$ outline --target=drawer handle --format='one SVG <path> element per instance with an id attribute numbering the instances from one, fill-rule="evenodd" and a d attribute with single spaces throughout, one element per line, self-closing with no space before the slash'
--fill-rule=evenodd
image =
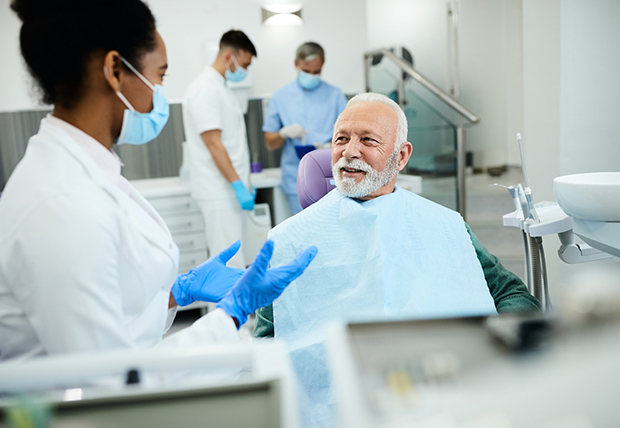
<path id="1" fill-rule="evenodd" d="M 179 248 L 186 249 L 194 248 L 195 246 L 195 244 L 193 240 L 179 246 Z"/>
<path id="2" fill-rule="evenodd" d="M 190 209 L 191 207 L 191 203 L 189 202 L 185 202 L 187 203 L 178 203 L 173 205 L 169 205 L 161 208 L 163 210 L 167 212 L 173 212 L 186 211 Z"/>

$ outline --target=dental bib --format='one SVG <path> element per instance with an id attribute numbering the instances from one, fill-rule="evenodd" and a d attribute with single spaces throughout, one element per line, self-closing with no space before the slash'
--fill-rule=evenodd
<path id="1" fill-rule="evenodd" d="M 299 278 L 291 284 L 273 304 L 275 336 L 287 342 L 301 388 L 306 425 L 331 425 L 333 418 L 330 379 L 323 343 L 325 336 L 324 327 L 331 321 L 364 321 L 485 315 L 496 314 L 494 302 L 486 283 L 483 271 L 462 218 L 458 213 L 397 187 L 393 193 L 368 201 L 360 201 L 344 196 L 336 188 L 305 210 L 274 228 L 269 237 L 275 241 L 275 251 L 271 261 L 271 267 L 281 266 L 309 245 L 316 245 L 319 250 L 316 258 Z"/>

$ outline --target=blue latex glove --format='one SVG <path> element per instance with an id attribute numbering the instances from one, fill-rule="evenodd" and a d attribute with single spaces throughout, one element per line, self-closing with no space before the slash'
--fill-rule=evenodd
<path id="1" fill-rule="evenodd" d="M 293 261 L 283 266 L 266 270 L 273 253 L 274 245 L 273 241 L 267 240 L 252 264 L 238 280 L 228 294 L 218 303 L 217 307 L 221 308 L 229 315 L 237 320 L 239 327 L 247 321 L 248 316 L 260 308 L 270 304 L 281 295 L 285 288 L 293 281 L 300 276 L 315 257 L 318 251 L 317 247 L 312 246 L 297 255 Z"/>
<path id="2" fill-rule="evenodd" d="M 231 184 L 235 192 L 237 199 L 240 204 L 242 209 L 250 211 L 254 209 L 254 203 L 256 192 L 252 194 L 246 189 L 241 180 L 237 180 Z"/>
<path id="3" fill-rule="evenodd" d="M 219 302 L 230 290 L 243 273 L 243 269 L 227 267 L 226 264 L 238 251 L 241 245 L 239 240 L 216 256 L 209 259 L 200 265 L 192 269 L 186 274 L 178 275 L 176 280 L 171 290 L 173 297 L 179 306 L 187 306 L 195 301 L 212 302 Z"/>

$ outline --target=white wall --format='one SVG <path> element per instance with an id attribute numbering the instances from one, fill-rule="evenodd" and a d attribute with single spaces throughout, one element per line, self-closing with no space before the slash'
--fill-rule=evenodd
<path id="1" fill-rule="evenodd" d="M 561 24 L 560 33 L 561 41 L 560 63 L 561 75 L 560 98 L 560 134 L 561 144 L 560 173 L 565 174 L 605 171 L 620 171 L 620 57 L 618 50 L 620 39 L 620 3 L 616 0 L 598 0 L 595 7 L 589 0 L 561 0 Z"/>
<path id="2" fill-rule="evenodd" d="M 258 56 L 253 63 L 254 86 L 251 95 L 256 96 L 269 95 L 295 78 L 296 74 L 293 64 L 296 49 L 301 43 L 311 40 L 320 43 L 326 51 L 326 62 L 323 75 L 325 80 L 340 87 L 347 93 L 356 93 L 363 90 L 363 53 L 366 48 L 366 14 L 364 0 L 314 0 L 304 1 L 303 17 L 305 25 L 297 27 L 266 27 L 261 24 L 261 2 L 257 0 L 179 0 L 172 2 L 165 0 L 147 0 L 158 21 L 158 28 L 167 44 L 170 66 L 169 77 L 167 81 L 168 91 L 172 99 L 182 97 L 187 85 L 204 68 L 204 41 L 218 41 L 222 34 L 232 28 L 240 29 L 248 35 L 257 48 Z"/>
<path id="3" fill-rule="evenodd" d="M 620 41 L 620 3 L 616 0 L 597 0 L 596 5 L 586 0 L 561 0 L 560 25 L 560 142 L 559 160 L 560 174 L 609 171 L 620 172 L 620 80 L 618 76 L 620 61 L 617 51 Z M 559 284 L 564 285 L 575 281 L 576 276 L 587 278 L 588 284 L 594 286 L 605 277 L 615 278 L 615 284 L 620 283 L 620 261 L 616 260 L 590 263 L 592 266 L 573 266 L 562 264 L 560 268 Z"/>
<path id="4" fill-rule="evenodd" d="M 519 163 L 518 154 L 514 147 L 516 133 L 522 129 L 521 15 L 521 0 L 460 0 L 459 38 L 461 102 L 481 117 L 481 122 L 467 130 L 467 149 L 474 152 L 476 166 L 484 167 Z M 451 57 L 451 38 L 448 11 L 449 0 L 367 0 L 368 43 L 371 48 L 384 47 L 401 44 L 405 46 L 413 53 L 416 69 L 448 92 L 453 84 Z"/>
<path id="5" fill-rule="evenodd" d="M 476 164 L 481 167 L 504 165 L 521 165 L 515 133 L 523 131 L 522 32 L 521 0 L 460 0 L 460 11 L 461 101 L 481 116 L 481 123 L 468 130 L 468 147 L 475 152 Z"/>
<path id="6" fill-rule="evenodd" d="M 28 76 L 19 51 L 19 31 L 21 23 L 15 14 L 9 8 L 10 0 L 0 0 L 0 111 L 27 109 L 38 106 L 37 99 L 31 88 L 31 81 Z"/>
<path id="7" fill-rule="evenodd" d="M 505 138 L 507 147 L 506 154 L 506 161 L 508 165 L 521 167 L 520 154 L 515 135 L 524 131 L 524 110 L 523 39 L 523 7 L 522 0 L 509 0 L 504 2 L 504 47 L 505 51 L 503 72 L 505 76 L 504 80 L 506 95 L 504 108 L 506 117 Z"/>
<path id="8" fill-rule="evenodd" d="M 586 0 L 523 0 L 524 121 L 525 125 L 526 159 L 531 186 L 536 200 L 553 200 L 552 179 L 560 175 L 581 172 L 608 171 L 620 171 L 620 145 L 616 142 L 620 131 L 620 105 L 616 104 L 620 96 L 620 82 L 615 74 L 620 64 L 620 60 L 614 50 L 620 41 L 620 29 L 617 24 L 620 19 L 620 8 L 616 0 L 601 0 L 594 5 Z M 587 265 L 568 265 L 561 263 L 555 253 L 560 244 L 556 236 L 545 239 L 548 256 L 549 275 L 552 293 L 556 297 L 565 291 L 564 286 L 586 270 L 593 269 L 599 272 L 611 272 L 616 278 L 620 277 L 620 264 L 614 261 L 594 262 Z M 589 278 L 596 282 L 590 271 Z"/>
<path id="9" fill-rule="evenodd" d="M 448 20 L 447 15 L 447 0 L 366 0 L 368 45 L 371 49 L 403 45 L 413 54 L 415 68 L 445 90 L 449 89 L 452 83 L 450 67 Z"/>
<path id="10" fill-rule="evenodd" d="M 460 4 L 459 27 L 460 35 L 461 87 L 461 101 L 480 116 L 481 123 L 467 130 L 467 149 L 474 152 L 475 164 L 482 167 L 496 165 L 502 165 L 506 163 L 505 129 L 506 125 L 506 79 L 504 63 L 504 43 L 503 32 L 504 26 L 503 1 L 491 0 L 462 0 Z"/>
<path id="11" fill-rule="evenodd" d="M 296 77 L 293 63 L 296 48 L 303 42 L 312 40 L 321 44 L 326 50 L 326 62 L 323 76 L 325 80 L 340 87 L 347 93 L 356 93 L 364 90 L 363 71 L 363 53 L 367 47 L 366 24 L 366 13 L 364 0 L 305 0 L 303 12 L 304 25 L 299 27 L 264 27 L 261 22 L 261 0 L 175 0 L 147 0 L 158 22 L 158 29 L 166 42 L 170 67 L 166 81 L 167 90 L 171 99 L 181 99 L 189 83 L 204 67 L 204 45 L 206 41 L 218 41 L 222 34 L 232 28 L 243 30 L 252 40 L 258 50 L 258 57 L 253 64 L 254 86 L 251 95 L 258 96 L 269 95 Z M 18 43 L 19 20 L 9 9 L 9 0 L 0 0 L 0 88 L 0 111 L 26 109 L 37 105 L 36 97 L 30 96 L 30 84 L 21 60 Z"/>

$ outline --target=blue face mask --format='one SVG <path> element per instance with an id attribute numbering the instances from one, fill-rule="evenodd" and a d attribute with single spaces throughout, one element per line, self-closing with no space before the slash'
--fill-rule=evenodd
<path id="1" fill-rule="evenodd" d="M 226 79 L 231 82 L 239 82 L 245 79 L 248 73 L 247 70 L 239 66 L 234 55 L 231 57 L 236 68 L 234 72 L 231 72 L 227 64 L 227 69 L 225 73 Z"/>
<path id="2" fill-rule="evenodd" d="M 124 113 L 121 131 L 120 135 L 116 143 L 121 144 L 142 145 L 156 138 L 161 132 L 168 120 L 169 116 L 169 103 L 166 91 L 164 87 L 160 85 L 154 85 L 150 82 L 126 60 L 120 57 L 124 64 L 153 91 L 153 110 L 148 113 L 138 113 L 120 91 L 115 92 L 127 108 Z"/>
<path id="3" fill-rule="evenodd" d="M 298 78 L 299 83 L 302 88 L 308 90 L 312 90 L 316 88 L 320 83 L 320 75 L 313 75 L 309 73 L 300 70 Z"/>

